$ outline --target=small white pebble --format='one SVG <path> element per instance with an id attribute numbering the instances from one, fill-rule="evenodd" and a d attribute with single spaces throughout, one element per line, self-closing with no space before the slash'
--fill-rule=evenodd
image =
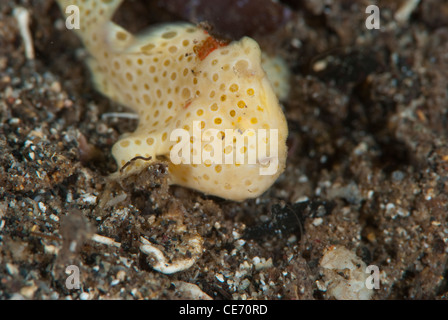
<path id="1" fill-rule="evenodd" d="M 33 284 L 34 285 L 24 287 L 20 290 L 20 294 L 26 298 L 29 299 L 33 299 L 34 295 L 38 288 L 37 286 Z"/>
<path id="2" fill-rule="evenodd" d="M 118 279 L 114 279 L 110 284 L 111 286 L 115 286 L 119 284 L 120 282 L 120 280 Z"/>
<path id="3" fill-rule="evenodd" d="M 16 265 L 10 263 L 6 263 L 6 268 L 7 272 L 11 275 L 17 275 L 19 271 L 17 266 L 14 266 Z"/>
<path id="4" fill-rule="evenodd" d="M 323 223 L 323 219 L 319 217 L 317 218 L 315 218 L 312 223 L 313 225 L 317 227 L 318 226 L 319 226 Z"/>
<path id="5" fill-rule="evenodd" d="M 95 195 L 87 194 L 83 194 L 81 197 L 82 201 L 88 204 L 96 204 L 97 198 Z"/>
<path id="6" fill-rule="evenodd" d="M 434 195 L 434 190 L 433 188 L 429 188 L 426 192 L 425 196 L 425 200 L 429 201 L 430 200 L 434 198 L 435 194 Z"/>
<path id="7" fill-rule="evenodd" d="M 77 246 L 77 242 L 75 241 L 71 241 L 69 248 L 69 249 L 71 252 L 75 252 Z"/>
<path id="8" fill-rule="evenodd" d="M 327 291 L 327 287 L 326 287 L 324 282 L 317 280 L 316 281 L 316 285 L 319 291 L 325 292 Z"/>
<path id="9" fill-rule="evenodd" d="M 218 281 L 222 283 L 224 282 L 224 276 L 221 274 L 216 274 L 215 276 Z"/>
<path id="10" fill-rule="evenodd" d="M 241 239 L 239 241 L 238 239 L 235 243 L 237 248 L 240 248 L 245 245 L 246 241 Z"/>
<path id="11" fill-rule="evenodd" d="M 50 87 L 51 90 L 58 93 L 61 91 L 61 86 L 60 82 L 56 81 L 52 83 Z"/>
<path id="12" fill-rule="evenodd" d="M 89 300 L 90 296 L 89 294 L 90 293 L 84 292 L 80 294 L 80 300 Z"/>
<path id="13" fill-rule="evenodd" d="M 297 38 L 293 38 L 290 43 L 291 43 L 291 45 L 295 48 L 300 48 L 302 46 L 302 42 Z"/>
<path id="14" fill-rule="evenodd" d="M 237 239 L 241 238 L 241 234 L 236 231 L 233 231 L 232 234 L 235 240 L 239 240 Z"/>
<path id="15" fill-rule="evenodd" d="M 365 154 L 368 150 L 368 146 L 367 143 L 363 142 L 361 142 L 354 150 L 354 154 L 358 156 Z"/>
<path id="16" fill-rule="evenodd" d="M 126 278 L 126 272 L 122 270 L 121 270 L 117 273 L 116 278 L 120 281 L 124 281 Z"/>
<path id="17" fill-rule="evenodd" d="M 60 249 L 60 248 L 57 247 L 53 245 L 45 245 L 44 247 L 44 251 L 46 254 L 50 254 L 57 255 Z"/>
<path id="18" fill-rule="evenodd" d="M 44 203 L 43 202 L 39 202 L 38 205 L 39 209 L 44 213 L 45 213 L 47 209 Z"/>
<path id="19" fill-rule="evenodd" d="M 305 202 L 309 200 L 309 198 L 305 196 L 302 196 L 298 198 L 295 202 L 296 203 L 300 203 Z"/>
<path id="20" fill-rule="evenodd" d="M 313 65 L 313 71 L 315 72 L 319 72 L 325 70 L 327 66 L 327 60 L 322 60 L 315 62 Z"/>
<path id="21" fill-rule="evenodd" d="M 267 261 L 265 258 L 254 257 L 253 259 L 253 263 L 256 271 L 272 267 L 273 266 L 272 261 L 272 260 L 270 257 Z"/>
<path id="22" fill-rule="evenodd" d="M 250 281 L 248 279 L 244 279 L 243 281 L 242 279 L 240 286 L 239 285 L 239 290 L 244 290 L 248 288 L 250 284 Z"/>
<path id="23" fill-rule="evenodd" d="M 388 203 L 386 206 L 386 210 L 389 214 L 394 208 L 395 210 L 395 205 L 392 203 Z"/>

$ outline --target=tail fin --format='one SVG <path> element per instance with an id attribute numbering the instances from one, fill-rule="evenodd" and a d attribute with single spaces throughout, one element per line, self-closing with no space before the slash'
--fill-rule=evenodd
<path id="1" fill-rule="evenodd" d="M 56 0 L 61 8 L 62 12 L 68 17 L 72 15 L 75 12 L 73 10 L 79 11 L 79 29 L 75 30 L 81 38 L 88 50 L 93 46 L 97 45 L 102 46 L 104 41 L 108 42 L 112 41 L 115 42 L 116 40 L 111 38 L 112 35 L 119 38 L 129 40 L 127 41 L 118 42 L 122 46 L 126 46 L 132 38 L 132 35 L 122 28 L 111 21 L 115 12 L 124 0 Z"/>

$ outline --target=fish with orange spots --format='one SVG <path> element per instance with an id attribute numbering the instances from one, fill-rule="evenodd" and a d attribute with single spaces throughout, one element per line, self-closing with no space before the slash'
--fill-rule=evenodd
<path id="1" fill-rule="evenodd" d="M 180 185 L 223 198 L 238 201 L 259 196 L 270 187 L 284 170 L 286 159 L 286 140 L 288 132 L 286 121 L 278 99 L 284 98 L 288 90 L 288 70 L 284 64 L 263 54 L 255 41 L 247 37 L 228 43 L 215 39 L 200 27 L 187 23 L 172 23 L 152 27 L 149 31 L 134 35 L 112 21 L 112 17 L 123 0 L 57 0 L 63 12 L 68 5 L 78 5 L 81 18 L 80 29 L 75 30 L 89 53 L 88 63 L 96 88 L 107 97 L 133 110 L 139 117 L 138 127 L 134 132 L 123 135 L 111 149 L 119 167 L 117 174 L 125 174 L 139 170 L 160 158 L 170 159 L 169 172 L 169 183 Z M 262 66 L 269 70 L 268 76 Z"/>

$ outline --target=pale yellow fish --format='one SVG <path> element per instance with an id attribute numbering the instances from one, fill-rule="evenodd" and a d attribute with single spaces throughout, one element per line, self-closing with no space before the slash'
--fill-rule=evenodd
<path id="1" fill-rule="evenodd" d="M 270 187 L 284 170 L 286 159 L 287 124 L 277 97 L 286 95 L 288 90 L 288 70 L 280 60 L 270 58 L 263 54 L 264 64 L 274 85 L 269 80 L 262 66 L 262 54 L 258 45 L 253 39 L 246 37 L 227 45 L 215 39 L 199 27 L 188 23 L 179 23 L 159 25 L 139 35 L 133 35 L 110 20 L 123 0 L 58 0 L 64 13 L 69 5 L 76 5 L 80 11 L 80 29 L 76 30 L 90 55 L 88 63 L 97 89 L 106 96 L 135 111 L 139 116 L 139 124 L 135 132 L 123 135 L 113 147 L 112 152 L 120 168 L 126 167 L 124 171 L 137 170 L 161 157 L 171 160 L 169 171 L 170 182 L 224 198 L 238 201 L 259 196 Z M 175 134 L 181 132 L 190 136 L 189 142 Z M 222 153 L 221 159 L 210 157 L 212 149 L 214 155 Z M 230 163 L 231 155 L 240 157 L 240 164 L 235 159 Z M 184 145 L 189 154 L 179 152 Z M 215 138 L 211 138 L 204 133 L 208 133 Z M 174 162 L 173 154 L 178 158 Z M 152 158 L 147 161 L 140 158 Z M 190 164 L 184 162 L 189 159 Z M 179 160 L 183 162 L 175 164 Z"/>

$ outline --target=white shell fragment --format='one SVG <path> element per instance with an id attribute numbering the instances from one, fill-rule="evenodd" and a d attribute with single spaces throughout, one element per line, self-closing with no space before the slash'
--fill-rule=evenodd
<path id="1" fill-rule="evenodd" d="M 327 291 L 328 294 L 338 300 L 368 300 L 371 298 L 374 291 L 366 287 L 366 281 L 370 275 L 366 271 L 366 264 L 357 256 L 352 252 L 344 247 L 340 246 L 333 246 L 325 253 L 321 260 L 320 264 L 325 282 L 325 287 L 320 282 L 321 291 Z"/>

